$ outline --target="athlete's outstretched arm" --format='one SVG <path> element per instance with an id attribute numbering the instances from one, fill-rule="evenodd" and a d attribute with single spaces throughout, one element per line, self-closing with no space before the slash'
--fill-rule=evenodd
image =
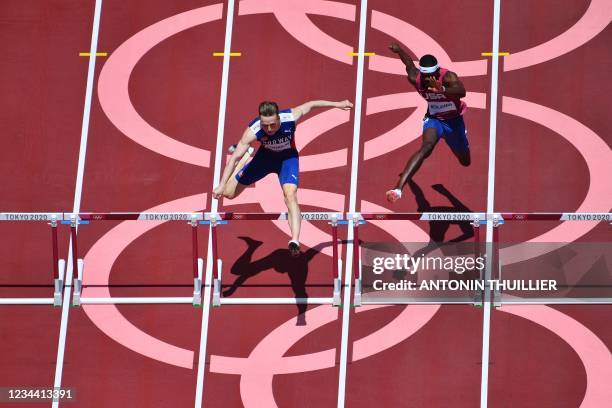
<path id="1" fill-rule="evenodd" d="M 228 180 L 234 171 L 237 164 L 247 151 L 252 142 L 256 141 L 256 136 L 250 128 L 247 128 L 243 134 L 227 164 L 217 187 L 214 188 L 213 193 L 213 197 L 218 199 L 222 195 Z"/>
<path id="2" fill-rule="evenodd" d="M 390 50 L 395 53 L 398 54 L 405 66 L 409 81 L 414 84 L 416 83 L 416 79 L 418 72 L 418 68 L 414 64 L 411 57 L 408 55 L 400 45 L 394 42 L 389 47 Z"/>
<path id="3" fill-rule="evenodd" d="M 316 100 L 307 102 L 292 109 L 292 111 L 295 121 L 299 119 L 303 116 L 309 113 L 312 108 L 325 107 L 334 107 L 345 110 L 349 110 L 354 106 L 351 102 L 347 100 L 335 102 L 322 100 Z"/>
<path id="4" fill-rule="evenodd" d="M 455 98 L 464 98 L 466 95 L 466 90 L 463 83 L 459 78 L 454 72 L 448 71 L 442 79 L 443 91 L 444 95 Z"/>

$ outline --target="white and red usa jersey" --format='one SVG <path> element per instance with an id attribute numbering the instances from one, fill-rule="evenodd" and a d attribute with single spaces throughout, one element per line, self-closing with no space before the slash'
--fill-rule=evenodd
<path id="1" fill-rule="evenodd" d="M 418 73 L 416 79 L 416 86 L 417 92 L 428 102 L 428 116 L 444 120 L 453 119 L 463 114 L 467 108 L 466 104 L 458 98 L 450 98 L 439 92 L 429 92 L 422 82 L 422 77 L 420 73 Z M 440 68 L 440 79 L 442 79 L 449 69 Z"/>

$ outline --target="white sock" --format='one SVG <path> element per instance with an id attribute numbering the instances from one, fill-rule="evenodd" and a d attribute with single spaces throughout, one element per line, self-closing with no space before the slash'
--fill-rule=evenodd
<path id="1" fill-rule="evenodd" d="M 394 189 L 393 191 L 397 193 L 398 197 L 401 198 L 402 196 L 402 190 L 400 189 Z"/>

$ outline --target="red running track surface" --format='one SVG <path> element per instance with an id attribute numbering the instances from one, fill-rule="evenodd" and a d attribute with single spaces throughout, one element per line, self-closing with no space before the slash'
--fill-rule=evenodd
<path id="1" fill-rule="evenodd" d="M 227 4 L 208 0 L 105 2 L 103 6 L 97 50 L 110 56 L 97 58 L 80 211 L 210 211 L 216 148 L 223 152 L 237 140 L 262 99 L 274 99 L 285 109 L 312 99 L 355 100 L 358 58 L 346 55 L 358 47 L 359 1 L 293 2 L 271 11 L 268 1 L 236 1 L 231 50 L 243 53 L 230 61 L 223 145 L 216 145 L 223 60 L 211 56 L 224 47 Z M 430 211 L 444 211 L 460 202 L 469 211 L 487 211 L 491 82 L 491 60 L 479 54 L 491 50 L 493 3 L 470 1 L 416 3 L 379 0 L 368 2 L 365 49 L 378 55 L 365 62 L 355 209 L 363 211 L 418 211 L 414 195 L 420 189 Z M 610 211 L 610 190 L 603 174 L 609 174 L 611 140 L 604 99 L 611 89 L 591 67 L 610 65 L 610 15 L 603 1 L 570 1 L 560 8 L 551 0 L 525 7 L 524 2 L 507 0 L 502 3 L 500 50 L 512 53 L 500 62 L 494 210 L 508 212 L 563 211 Z M 76 56 L 90 47 L 94 3 L 51 1 L 44 3 L 10 1 L 3 6 L 2 105 L 1 116 L 5 131 L 1 163 L 2 211 L 73 211 L 88 59 Z M 482 308 L 435 305 L 351 308 L 345 406 L 479 407 L 483 325 Z M 188 305 L 125 305 L 69 308 L 62 385 L 77 389 L 78 406 L 194 406 L 203 311 Z M 325 306 L 308 307 L 305 326 L 296 326 L 296 306 L 247 306 L 212 308 L 207 329 L 203 407 L 266 406 L 337 406 L 342 310 Z M 598 401 L 611 397 L 604 381 L 611 370 L 609 306 L 505 306 L 491 313 L 489 407 L 601 407 Z M 79 227 L 79 252 L 85 259 L 90 293 L 107 291 L 113 296 L 190 296 L 191 272 L 190 230 L 180 222 L 156 225 L 103 222 Z M 267 222 L 235 222 L 218 227 L 225 283 L 240 282 L 231 297 L 291 297 L 305 290 L 310 297 L 329 296 L 329 231 L 318 223 L 304 224 L 303 249 L 317 248 L 296 262 L 286 255 L 287 226 Z M 415 177 L 416 190 L 405 189 L 405 198 L 391 207 L 383 198 L 411 153 L 417 149 L 424 102 L 415 96 L 387 46 L 395 37 L 417 56 L 430 51 L 461 76 L 469 92 L 466 119 L 474 164 L 463 169 L 442 142 Z M 301 151 L 300 203 L 306 211 L 349 211 L 354 113 L 314 110 L 298 127 L 297 141 Z M 1 306 L 0 311 L 0 386 L 53 386 L 62 310 L 48 306 Z M 0 277 L 2 297 L 46 296 L 50 289 L 48 230 L 43 224 L 3 224 L 0 251 L 9 271 Z M 277 180 L 270 176 L 233 201 L 221 201 L 220 211 L 282 211 L 284 206 Z M 605 225 L 570 236 L 555 223 L 504 224 L 502 239 L 519 243 L 553 230 L 557 239 L 592 241 L 610 239 Z M 392 223 L 363 227 L 363 240 L 399 240 L 403 226 Z M 551 42 L 582 20 L 570 38 L 560 37 L 567 49 L 550 56 Z M 60 234 L 60 253 L 66 258 L 68 237 L 65 230 Z M 206 253 L 208 235 L 201 227 L 200 250 Z M 448 195 L 430 188 L 442 183 Z M 529 66 L 535 55 L 546 60 Z"/>

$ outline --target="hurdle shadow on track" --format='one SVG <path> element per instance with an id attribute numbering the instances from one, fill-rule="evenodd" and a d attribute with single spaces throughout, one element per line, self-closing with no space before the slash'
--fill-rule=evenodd
<path id="1" fill-rule="evenodd" d="M 238 276 L 232 284 L 228 288 L 223 291 L 223 296 L 228 297 L 235 293 L 238 288 L 245 286 L 260 286 L 264 287 L 283 286 L 287 285 L 245 285 L 246 281 L 264 271 L 272 269 L 279 273 L 288 275 L 290 280 L 290 285 L 296 298 L 307 298 L 306 286 L 313 287 L 318 286 L 333 287 L 333 284 L 325 285 L 306 285 L 309 269 L 309 263 L 321 250 L 327 246 L 331 246 L 333 242 L 327 242 L 319 244 L 314 247 L 302 252 L 299 257 L 293 257 L 286 248 L 280 248 L 275 250 L 269 254 L 256 260 L 252 260 L 253 255 L 257 248 L 261 246 L 264 242 L 244 236 L 237 237 L 247 243 L 247 249 L 236 261 L 232 266 L 230 272 L 234 275 Z M 298 325 L 306 325 L 305 314 L 308 304 L 297 304 L 298 313 L 297 320 Z M 338 241 L 341 245 L 344 242 Z"/>
<path id="2" fill-rule="evenodd" d="M 473 227 L 470 221 L 439 221 L 429 221 L 429 232 L 430 242 L 424 247 L 415 252 L 412 256 L 415 257 L 427 254 L 443 246 L 468 240 L 474 237 Z M 426 197 L 420 186 L 412 180 L 408 180 L 407 183 L 415 198 L 417 205 L 417 211 L 420 213 L 471 213 L 471 210 L 445 187 L 441 184 L 435 184 L 431 186 L 433 190 L 444 196 L 451 204 L 451 206 L 432 206 Z M 446 234 L 452 225 L 457 225 L 461 231 L 461 235 L 449 240 L 445 241 Z M 404 279 L 408 272 L 401 270 L 396 270 L 393 275 L 395 279 Z"/>

